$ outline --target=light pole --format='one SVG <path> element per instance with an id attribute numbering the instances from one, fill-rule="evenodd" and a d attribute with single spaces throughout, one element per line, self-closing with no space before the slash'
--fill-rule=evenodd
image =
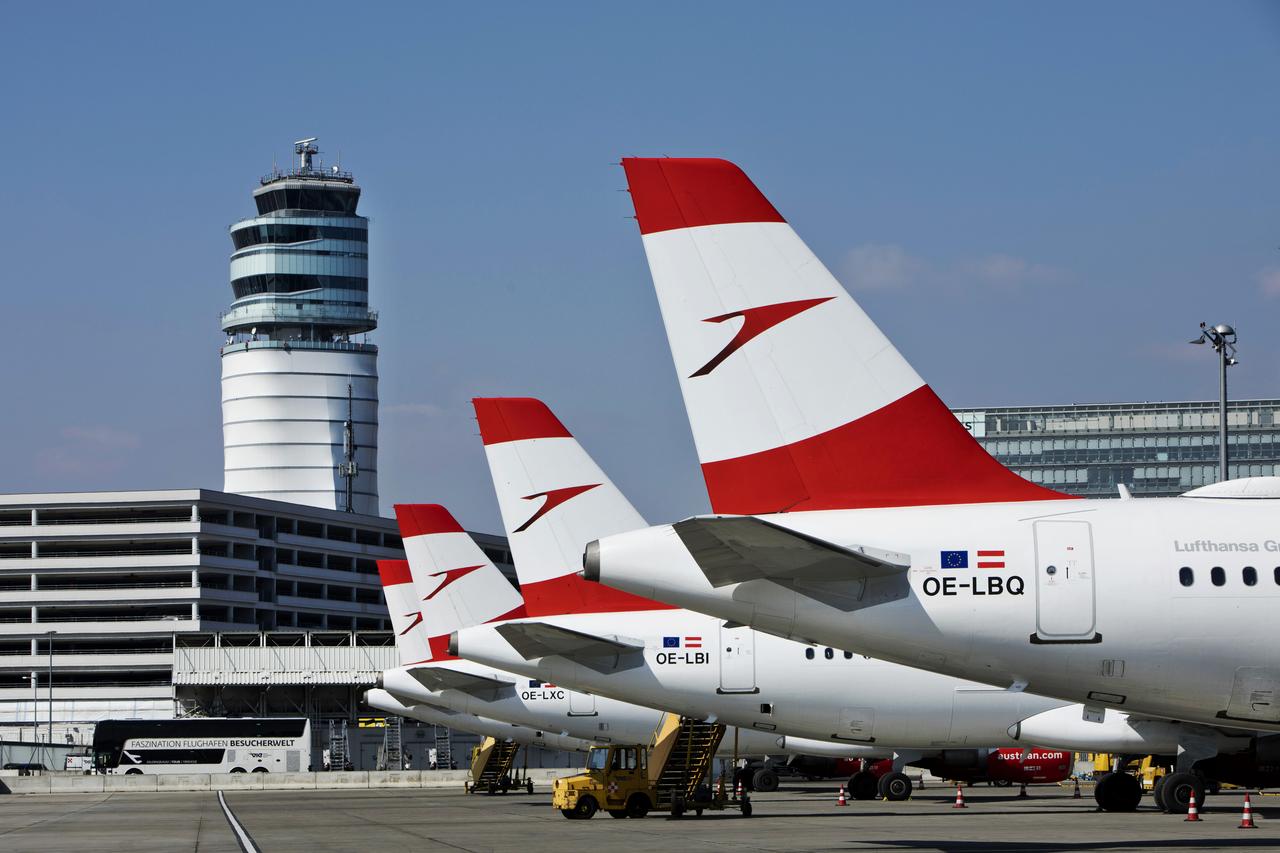
<path id="1" fill-rule="evenodd" d="M 1200 337 L 1189 342 L 1196 345 L 1212 344 L 1214 351 L 1218 353 L 1220 364 L 1220 379 L 1219 468 L 1220 472 L 1219 481 L 1226 481 L 1229 477 L 1227 431 L 1227 367 L 1238 364 L 1235 345 L 1237 336 L 1235 330 L 1230 326 L 1222 323 L 1209 328 L 1206 323 L 1200 322 Z"/>
<path id="2" fill-rule="evenodd" d="M 55 631 L 51 630 L 46 632 L 48 645 L 48 742 L 50 749 L 50 765 L 52 768 L 53 719 L 53 638 Z"/>

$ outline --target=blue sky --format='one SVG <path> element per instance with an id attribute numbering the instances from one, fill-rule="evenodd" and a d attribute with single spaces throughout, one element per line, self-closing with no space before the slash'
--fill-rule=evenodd
<path id="1" fill-rule="evenodd" d="M 326 158 L 356 172 L 371 225 L 371 301 L 381 313 L 381 487 L 384 509 L 401 500 L 446 502 L 469 527 L 496 530 L 499 521 L 468 399 L 475 395 L 526 394 L 544 397 L 653 521 L 704 511 L 707 504 L 620 168 L 619 154 L 720 155 L 740 162 L 946 401 L 960 405 L 1211 398 L 1217 391 L 1211 353 L 1185 345 L 1201 319 L 1237 325 L 1243 362 L 1231 377 L 1238 395 L 1279 396 L 1280 236 L 1275 81 L 1280 78 L 1280 5 L 1261 3 L 958 3 L 316 4 L 6 4 L 0 36 L 0 69 L 6 82 L 0 143 L 5 165 L 0 224 L 8 329 L 0 348 L 7 417 L 0 421 L 1 491 L 222 486 L 217 313 L 229 303 L 227 225 L 251 212 L 254 182 L 302 136 L 317 135 Z"/>

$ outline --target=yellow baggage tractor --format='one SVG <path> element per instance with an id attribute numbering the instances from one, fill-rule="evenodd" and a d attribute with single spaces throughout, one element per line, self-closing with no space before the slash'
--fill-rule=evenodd
<path id="1" fill-rule="evenodd" d="M 593 747 L 588 754 L 586 772 L 554 780 L 553 805 L 568 819 L 590 819 L 601 808 L 616 818 L 643 818 L 651 811 L 665 811 L 678 818 L 692 810 L 698 817 L 706 810 L 740 809 L 744 817 L 751 817 L 752 805 L 746 792 L 739 799 L 732 791 L 726 792 L 723 778 L 714 790 L 708 778 L 714 758 L 724 734 L 724 726 L 666 713 L 649 745 L 605 745 Z"/>

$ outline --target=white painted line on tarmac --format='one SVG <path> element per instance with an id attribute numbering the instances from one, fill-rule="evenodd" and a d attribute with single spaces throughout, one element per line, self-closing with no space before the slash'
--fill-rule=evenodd
<path id="1" fill-rule="evenodd" d="M 225 816 L 233 831 L 242 853 L 260 853 L 254 842 L 235 817 L 225 800 L 223 792 L 218 790 L 218 799 Z"/>

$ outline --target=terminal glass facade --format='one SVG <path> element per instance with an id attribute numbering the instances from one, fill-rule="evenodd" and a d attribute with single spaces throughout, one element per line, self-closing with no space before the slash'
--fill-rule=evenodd
<path id="1" fill-rule="evenodd" d="M 989 453 L 1028 480 L 1068 493 L 1086 497 L 1117 497 L 1119 485 L 1127 485 L 1135 496 L 1172 496 L 1218 481 L 1219 415 L 1217 402 L 1174 402 L 1166 403 L 1127 403 L 954 409 L 956 416 Z M 1229 478 L 1276 475 L 1280 461 L 1280 399 L 1232 401 L 1228 413 Z"/>

